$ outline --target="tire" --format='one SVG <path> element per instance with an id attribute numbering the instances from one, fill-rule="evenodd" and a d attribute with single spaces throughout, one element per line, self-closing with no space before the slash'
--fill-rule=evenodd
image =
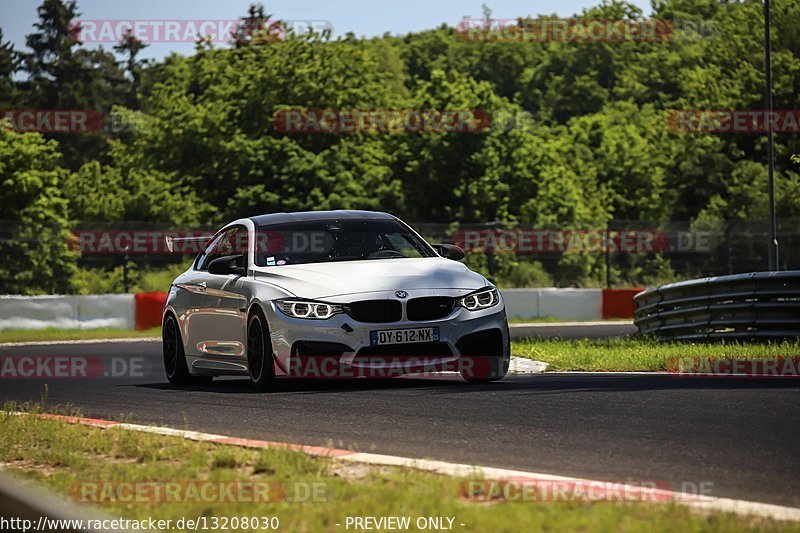
<path id="1" fill-rule="evenodd" d="M 162 327 L 162 348 L 165 371 L 169 382 L 174 385 L 203 384 L 210 384 L 213 378 L 210 376 L 193 376 L 189 374 L 182 342 L 176 319 L 171 315 L 167 315 L 164 320 Z"/>
<path id="2" fill-rule="evenodd" d="M 251 382 L 257 390 L 266 390 L 270 388 L 274 380 L 274 370 L 271 343 L 267 323 L 262 311 L 256 306 L 249 316 L 247 331 L 247 353 L 248 371 Z"/>

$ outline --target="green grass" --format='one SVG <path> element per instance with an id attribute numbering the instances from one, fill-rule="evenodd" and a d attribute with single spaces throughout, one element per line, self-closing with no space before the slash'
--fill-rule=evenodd
<path id="1" fill-rule="evenodd" d="M 676 504 L 562 502 L 558 503 L 474 503 L 459 498 L 459 479 L 408 469 L 352 465 L 281 449 L 255 450 L 114 429 L 97 429 L 29 416 L 0 415 L 0 469 L 34 480 L 54 491 L 66 495 L 80 493 L 79 484 L 84 482 L 115 481 L 183 482 L 195 480 L 281 483 L 291 496 L 297 488 L 316 483 L 324 497 L 311 501 L 281 501 L 250 503 L 105 503 L 101 506 L 110 517 L 172 519 L 200 517 L 277 516 L 283 531 L 343 531 L 346 516 L 429 516 L 455 516 L 455 531 L 689 531 L 800 530 L 800 525 L 717 513 L 696 514 Z M 5 405 L 6 411 L 19 406 Z"/>
<path id="2" fill-rule="evenodd" d="M 127 338 L 160 337 L 161 332 L 159 327 L 141 331 L 125 329 L 105 328 L 89 329 L 83 330 L 50 328 L 34 330 L 8 330 L 0 331 L 0 343 L 9 342 L 24 342 L 70 340 L 102 339 L 111 338 Z"/>
<path id="3" fill-rule="evenodd" d="M 512 354 L 545 362 L 549 364 L 547 371 L 660 371 L 669 370 L 669 362 L 685 358 L 738 358 L 797 357 L 800 353 L 800 342 L 786 342 L 778 344 L 724 344 L 660 343 L 653 340 L 639 339 L 575 340 L 552 340 L 524 339 L 512 341 Z"/>

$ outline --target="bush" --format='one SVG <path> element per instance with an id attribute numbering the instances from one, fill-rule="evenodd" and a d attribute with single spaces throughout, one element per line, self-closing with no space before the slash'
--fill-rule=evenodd
<path id="1" fill-rule="evenodd" d="M 99 294 L 120 293 L 124 292 L 123 273 L 122 265 L 109 270 L 102 268 L 78 268 L 75 273 L 72 282 L 74 290 L 77 294 Z"/>
<path id="2" fill-rule="evenodd" d="M 190 266 L 191 259 L 184 262 L 161 267 L 138 267 L 133 263 L 129 264 L 128 273 L 130 292 L 136 293 L 145 292 L 167 292 L 173 280 Z M 124 281 L 122 264 L 111 268 L 78 268 L 72 280 L 73 290 L 79 294 L 97 294 L 120 293 L 124 292 Z"/>
<path id="3" fill-rule="evenodd" d="M 530 261 L 518 258 L 516 255 L 507 253 L 496 253 L 491 258 L 493 265 L 490 272 L 490 256 L 481 252 L 471 252 L 466 255 L 464 262 L 470 268 L 482 274 L 499 287 L 504 288 L 549 287 L 553 286 L 553 279 L 539 261 Z"/>

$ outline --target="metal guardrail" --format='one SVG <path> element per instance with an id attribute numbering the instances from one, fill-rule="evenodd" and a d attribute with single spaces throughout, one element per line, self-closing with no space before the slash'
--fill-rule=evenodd
<path id="1" fill-rule="evenodd" d="M 66 501 L 47 492 L 30 482 L 0 473 L 0 523 L 3 531 L 54 531 L 76 533 L 101 533 L 102 530 L 81 526 L 92 521 L 102 521 L 108 518 L 93 509 L 72 505 Z"/>
<path id="2" fill-rule="evenodd" d="M 633 297 L 636 305 L 634 322 L 640 333 L 653 335 L 662 340 L 780 340 L 800 337 L 800 270 L 776 272 L 758 272 L 705 278 L 669 284 L 644 291 Z"/>

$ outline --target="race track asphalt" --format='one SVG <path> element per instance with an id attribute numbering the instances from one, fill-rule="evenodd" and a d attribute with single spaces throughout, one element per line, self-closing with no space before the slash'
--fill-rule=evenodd
<path id="1" fill-rule="evenodd" d="M 209 386 L 177 388 L 168 384 L 162 370 L 159 342 L 133 342 L 0 347 L 0 357 L 62 355 L 95 356 L 129 366 L 137 362 L 144 371 L 131 376 L 84 379 L 0 379 L 0 401 L 40 401 L 46 384 L 48 406 L 75 405 L 86 416 L 169 426 L 236 436 L 345 448 L 361 451 L 450 461 L 596 479 L 670 482 L 676 490 L 704 487 L 713 495 L 800 507 L 800 379 L 689 378 L 664 375 L 618 374 L 555 374 L 510 376 L 497 384 L 469 385 L 458 378 L 330 381 L 281 381 L 270 393 L 255 392 L 244 379 L 219 379 Z"/>

